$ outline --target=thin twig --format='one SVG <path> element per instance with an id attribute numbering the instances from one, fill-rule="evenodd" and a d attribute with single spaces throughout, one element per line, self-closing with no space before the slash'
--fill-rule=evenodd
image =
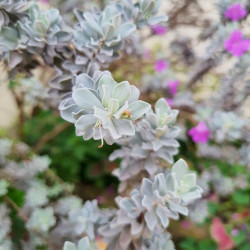
<path id="1" fill-rule="evenodd" d="M 17 205 L 11 198 L 6 195 L 5 194 L 4 199 L 6 202 L 8 204 L 16 211 L 20 219 L 25 223 L 29 222 L 28 221 L 28 218 L 21 210 Z M 38 236 L 44 240 L 51 249 L 53 249 L 53 248 L 48 239 L 38 230 L 34 228 L 33 229 L 29 229 L 33 232 Z"/>
<path id="2" fill-rule="evenodd" d="M 48 133 L 43 135 L 37 143 L 34 148 L 34 153 L 38 153 L 43 147 L 46 143 L 54 138 L 63 131 L 71 125 L 70 123 L 62 123 L 64 124 L 57 125 L 53 130 Z"/>
<path id="3" fill-rule="evenodd" d="M 51 170 L 50 169 L 46 169 L 45 172 L 46 176 L 50 179 L 57 182 L 63 187 L 65 194 L 70 195 L 72 195 L 72 193 L 70 189 L 68 189 L 70 188 L 66 186 L 64 181 Z"/>
<path id="4" fill-rule="evenodd" d="M 6 202 L 8 204 L 15 210 L 20 218 L 25 222 L 29 221 L 28 220 L 28 217 L 24 214 L 14 201 L 9 197 L 6 195 L 5 194 L 4 199 Z"/>
<path id="5" fill-rule="evenodd" d="M 23 125 L 25 121 L 25 115 L 23 107 L 24 102 L 22 94 L 21 96 L 18 96 L 18 95 L 12 87 L 11 89 L 10 89 L 14 97 L 19 113 L 19 119 L 18 121 L 19 133 L 22 138 L 23 133 L 22 128 L 23 130 Z"/>

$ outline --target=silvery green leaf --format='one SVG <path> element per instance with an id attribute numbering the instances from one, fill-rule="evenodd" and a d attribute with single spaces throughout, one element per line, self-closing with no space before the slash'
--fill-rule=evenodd
<path id="1" fill-rule="evenodd" d="M 119 203 L 120 208 L 122 208 L 130 217 L 135 218 L 139 215 L 138 214 L 137 208 L 131 199 L 127 198 L 123 198 Z"/>
<path id="2" fill-rule="evenodd" d="M 77 248 L 79 250 L 86 250 L 84 249 L 89 250 L 93 250 L 95 249 L 91 247 L 90 244 L 88 237 L 86 237 L 82 238 L 78 243 Z"/>
<path id="3" fill-rule="evenodd" d="M 51 227 L 55 225 L 56 221 L 55 216 L 54 218 L 53 208 L 49 207 L 47 207 L 43 209 L 39 208 L 35 208 L 37 209 L 33 210 L 31 216 L 28 221 L 26 225 L 28 229 L 32 229 L 41 231 L 42 232 L 48 232 L 48 231 Z"/>
<path id="4" fill-rule="evenodd" d="M 79 88 L 81 89 L 77 89 L 72 93 L 72 97 L 78 106 L 86 110 L 88 110 L 92 111 L 94 108 L 95 107 L 101 108 L 102 109 L 103 107 L 100 101 L 97 97 L 97 95 L 93 92 L 95 91 L 90 89 L 84 88 Z"/>
<path id="5" fill-rule="evenodd" d="M 13 17 L 17 19 L 20 19 L 26 15 L 24 12 L 27 10 L 30 5 L 30 3 L 26 1 L 22 0 L 14 0 L 16 1 L 10 0 L 1 0 L 0 5 L 0 31 L 2 27 L 8 25 L 10 21 L 10 19 L 13 19 Z M 10 14 L 10 18 L 9 16 Z"/>
<path id="6" fill-rule="evenodd" d="M 61 110 L 60 109 L 60 114 L 63 119 L 69 122 L 74 123 L 75 121 L 74 116 L 73 118 L 73 113 L 77 113 L 75 112 L 79 111 L 79 106 L 78 106 L 74 104 L 73 104 L 69 106 Z"/>
<path id="7" fill-rule="evenodd" d="M 108 23 L 107 23 L 105 24 L 104 24 L 102 28 L 104 33 L 104 38 L 107 40 L 112 40 L 113 36 L 114 38 L 115 32 L 115 28 L 112 24 Z"/>
<path id="8" fill-rule="evenodd" d="M 6 204 L 5 203 L 1 203 L 0 206 L 0 219 L 1 223 L 0 232 L 0 244 L 6 239 L 8 238 L 8 235 L 11 231 L 11 221 L 9 216 L 9 212 L 10 212 Z"/>
<path id="9" fill-rule="evenodd" d="M 118 119 L 122 117 L 121 116 L 126 112 L 124 111 L 128 110 L 128 101 L 126 101 L 124 105 L 121 107 L 119 109 L 114 115 L 113 113 L 114 118 Z"/>
<path id="10" fill-rule="evenodd" d="M 168 17 L 166 16 L 156 16 L 158 17 L 153 17 L 147 20 L 147 21 L 150 26 L 158 24 L 162 22 L 166 22 L 168 21 Z"/>
<path id="11" fill-rule="evenodd" d="M 140 234 L 142 232 L 143 228 L 143 224 L 138 223 L 137 221 L 134 221 L 131 226 L 131 234 L 136 236 Z"/>
<path id="12" fill-rule="evenodd" d="M 115 86 L 113 90 L 112 97 L 118 100 L 119 102 L 119 106 L 122 106 L 125 102 L 129 98 L 131 94 L 130 90 L 130 86 L 128 82 L 126 81 L 124 82 L 122 82 L 116 85 Z"/>
<path id="13" fill-rule="evenodd" d="M 130 103 L 128 107 L 131 113 L 131 118 L 132 120 L 136 120 L 142 117 L 150 108 L 151 107 L 150 104 L 147 103 L 143 101 L 139 100 L 140 101 L 135 101 L 131 103 Z"/>
<path id="14" fill-rule="evenodd" d="M 5 195 L 8 191 L 8 188 L 9 184 L 5 179 L 1 179 L 3 180 L 0 180 L 0 197 Z"/>
<path id="15" fill-rule="evenodd" d="M 131 91 L 130 89 L 131 94 L 128 100 L 129 103 L 131 103 L 138 100 L 139 98 L 140 92 L 138 88 L 133 85 L 130 85 L 130 87 Z"/>
<path id="16" fill-rule="evenodd" d="M 178 182 L 175 177 L 176 176 L 174 176 L 171 174 L 170 174 L 166 176 L 166 180 L 167 190 L 170 191 L 175 192 L 173 191 L 177 190 L 178 186 Z"/>
<path id="17" fill-rule="evenodd" d="M 131 136 L 135 134 L 135 130 L 133 125 L 131 121 L 127 120 L 125 120 L 113 119 L 113 124 L 116 129 L 117 133 L 121 135 L 124 135 Z"/>
<path id="18" fill-rule="evenodd" d="M 77 249 L 74 243 L 67 241 L 64 243 L 63 250 L 77 250 Z"/>
<path id="19" fill-rule="evenodd" d="M 102 107 L 101 109 L 96 107 L 94 109 L 94 116 L 100 120 L 103 128 L 109 130 L 109 131 L 111 135 L 114 139 L 118 139 L 119 137 L 119 136 L 114 125 L 112 121 L 108 115 L 108 114 Z"/>
<path id="20" fill-rule="evenodd" d="M 196 185 L 196 175 L 193 173 L 188 173 L 190 174 L 186 174 L 182 179 L 180 182 L 180 189 L 182 185 L 184 185 L 190 188 Z"/>
<path id="21" fill-rule="evenodd" d="M 147 211 L 144 216 L 145 218 L 145 220 L 149 229 L 152 231 L 153 231 L 157 223 L 157 219 L 154 213 L 149 211 Z"/>
<path id="22" fill-rule="evenodd" d="M 164 174 L 163 173 L 159 173 L 155 178 L 155 182 L 157 186 L 157 188 L 160 194 L 163 195 L 169 190 L 169 181 L 167 180 L 166 182 L 166 178 Z M 170 190 L 171 190 L 175 189 L 173 188 L 171 189 Z"/>
<path id="23" fill-rule="evenodd" d="M 35 29 L 40 33 L 43 35 L 46 33 L 47 29 L 46 25 L 42 22 L 40 21 L 36 21 L 34 24 Z"/>
<path id="24" fill-rule="evenodd" d="M 135 100 L 139 95 L 139 91 L 135 86 L 131 87 L 127 81 L 116 83 L 109 73 L 105 72 L 95 79 L 91 78 L 85 74 L 81 74 L 73 79 L 76 86 L 73 90 L 72 94 L 67 94 L 61 102 L 59 107 L 62 117 L 71 122 L 75 123 L 76 127 L 77 135 L 87 139 L 91 138 L 104 140 L 108 143 L 112 144 L 115 140 L 120 138 L 123 136 L 131 136 L 135 134 L 135 129 L 131 120 L 135 120 L 141 117 L 150 107 L 150 105 L 144 102 Z M 132 109 L 130 112 L 129 105 L 131 104 Z M 134 100 L 130 104 L 128 100 Z M 134 95 L 130 94 L 133 89 Z"/>
<path id="25" fill-rule="evenodd" d="M 177 203 L 175 203 L 171 201 L 167 202 L 169 203 L 169 206 L 171 210 L 178 212 L 186 216 L 188 215 L 188 210 L 187 208 L 182 206 Z"/>
<path id="26" fill-rule="evenodd" d="M 17 47 L 18 43 L 18 33 L 15 27 L 9 26 L 8 27 L 4 27 L 0 32 L 0 53 L 4 52 L 5 51 L 13 50 Z"/>
<path id="27" fill-rule="evenodd" d="M 74 243 L 67 241 L 64 243 L 63 250 L 97 250 L 96 247 L 93 246 L 93 248 L 90 244 L 89 238 L 86 236 L 83 238 L 78 242 L 77 247 L 76 246 Z"/>
<path id="28" fill-rule="evenodd" d="M 80 74 L 76 77 L 76 78 L 75 82 L 76 86 L 81 88 L 83 87 L 91 89 L 94 89 L 94 82 L 92 78 L 86 74 L 84 73 Z"/>
<path id="29" fill-rule="evenodd" d="M 198 186 L 196 187 L 193 188 L 193 189 L 186 193 L 182 194 L 181 195 L 182 200 L 186 203 L 187 203 L 194 200 L 202 197 L 202 194 L 203 190 Z"/>
<path id="30" fill-rule="evenodd" d="M 180 181 L 184 176 L 187 172 L 188 171 L 188 167 L 186 163 L 183 159 L 179 159 L 173 166 L 171 172 L 174 173 L 178 181 Z"/>
<path id="31" fill-rule="evenodd" d="M 119 108 L 119 101 L 117 99 L 113 98 L 109 99 L 109 100 L 107 104 L 107 106 L 111 113 L 116 113 Z"/>
<path id="32" fill-rule="evenodd" d="M 26 205 L 32 208 L 39 207 L 44 205 L 48 203 L 48 190 L 45 184 L 39 181 L 37 181 L 33 180 L 30 184 L 30 186 L 26 194 Z"/>
<path id="33" fill-rule="evenodd" d="M 157 164 L 156 164 L 154 159 L 151 157 L 149 157 L 149 158 L 145 160 L 145 170 L 151 175 L 153 175 L 157 170 Z"/>
<path id="34" fill-rule="evenodd" d="M 175 151 L 172 153 L 169 149 L 165 148 L 162 148 L 156 152 L 156 155 L 161 159 L 162 159 L 167 162 L 171 164 L 173 163 L 173 157 L 172 155 L 176 154 L 178 151 L 177 152 Z"/>
<path id="35" fill-rule="evenodd" d="M 156 102 L 155 107 L 155 111 L 157 115 L 160 115 L 165 113 L 169 113 L 170 109 L 168 104 L 167 103 L 164 99 L 165 98 L 161 98 Z"/>
<path id="36" fill-rule="evenodd" d="M 124 38 L 128 36 L 133 32 L 136 30 L 136 26 L 134 24 L 126 23 L 124 24 L 123 24 L 119 27 L 118 32 L 118 34 L 122 37 L 120 38 Z"/>
<path id="37" fill-rule="evenodd" d="M 97 121 L 97 118 L 92 115 L 94 114 L 88 114 L 80 116 L 80 118 L 76 121 L 75 125 L 76 129 L 84 131 L 88 129 L 90 129 L 90 128 L 95 126 Z"/>
<path id="38" fill-rule="evenodd" d="M 97 22 L 94 18 L 92 14 L 90 13 L 86 13 L 83 15 L 87 23 L 89 28 L 90 28 L 93 33 L 100 34 L 101 36 L 102 32 L 101 27 L 100 28 Z"/>
<path id="39" fill-rule="evenodd" d="M 103 75 L 98 82 L 98 89 L 102 98 L 104 95 L 103 91 L 103 87 L 101 87 L 107 85 L 109 88 L 108 87 L 109 93 L 108 97 L 111 97 L 112 95 L 112 91 L 115 85 L 115 82 L 113 78 L 109 75 Z"/>

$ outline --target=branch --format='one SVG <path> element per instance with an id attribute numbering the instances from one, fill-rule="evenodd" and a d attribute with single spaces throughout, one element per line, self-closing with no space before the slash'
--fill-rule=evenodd
<path id="1" fill-rule="evenodd" d="M 64 124 L 57 125 L 53 130 L 48 133 L 43 135 L 40 139 L 35 146 L 33 151 L 37 154 L 43 147 L 46 143 L 54 138 L 63 131 L 70 126 L 70 123 L 62 123 Z"/>
<path id="2" fill-rule="evenodd" d="M 65 194 L 70 195 L 72 195 L 72 193 L 69 187 L 65 185 L 65 182 L 51 170 L 49 168 L 45 170 L 45 173 L 48 178 L 52 180 L 57 182 L 63 187 Z"/>
<path id="3" fill-rule="evenodd" d="M 6 195 L 4 197 L 5 202 L 11 206 L 17 213 L 20 219 L 25 223 L 27 223 L 28 219 L 28 218 L 21 210 L 17 205 L 11 198 Z M 35 229 L 31 229 L 31 231 L 35 233 L 36 235 L 40 237 L 46 242 L 49 247 L 52 247 L 52 246 L 48 240 L 39 230 Z M 54 248 L 50 248 L 52 249 Z"/>

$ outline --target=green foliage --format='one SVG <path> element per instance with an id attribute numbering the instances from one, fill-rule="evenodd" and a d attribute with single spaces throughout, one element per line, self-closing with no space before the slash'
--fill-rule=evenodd
<path id="1" fill-rule="evenodd" d="M 244 245 L 244 243 L 246 239 L 247 236 L 245 232 L 241 231 L 239 231 L 237 235 L 233 237 L 233 239 L 235 243 L 236 246 L 238 247 Z"/>
<path id="2" fill-rule="evenodd" d="M 210 214 L 213 215 L 214 215 L 218 212 L 219 208 L 219 204 L 218 203 L 210 202 L 208 204 L 208 209 Z"/>
<path id="3" fill-rule="evenodd" d="M 22 191 L 18 189 L 14 188 L 9 188 L 8 192 L 8 196 L 16 203 L 18 207 L 21 207 L 24 203 L 25 197 L 25 193 Z"/>
<path id="4" fill-rule="evenodd" d="M 63 180 L 76 183 L 80 180 L 87 184 L 92 184 L 103 189 L 112 183 L 117 183 L 116 178 L 109 174 L 113 168 L 107 159 L 113 150 L 117 148 L 115 145 L 111 146 L 104 145 L 101 150 L 97 147 L 101 144 L 99 141 L 90 140 L 83 143 L 82 137 L 76 137 L 74 126 L 72 125 L 67 128 L 58 135 L 45 144 L 41 150 L 41 154 L 50 155 L 52 162 L 52 167 Z M 62 124 L 62 120 L 50 111 L 39 111 L 37 115 L 26 122 L 24 128 L 24 132 L 25 142 L 32 146 L 34 146 L 41 136 L 52 131 L 56 124 L 58 125 Z M 31 129 L 34 133 L 30 134 Z"/>
<path id="5" fill-rule="evenodd" d="M 186 238 L 185 240 L 181 241 L 179 245 L 180 249 L 185 250 L 217 250 L 217 246 L 216 245 L 212 240 L 208 239 L 206 239 L 198 241 L 196 239 L 192 238 Z"/>
<path id="6" fill-rule="evenodd" d="M 233 201 L 234 202 L 238 205 L 240 206 L 244 206 L 244 207 L 250 203 L 250 192 L 247 190 L 236 190 L 233 195 L 232 197 Z"/>

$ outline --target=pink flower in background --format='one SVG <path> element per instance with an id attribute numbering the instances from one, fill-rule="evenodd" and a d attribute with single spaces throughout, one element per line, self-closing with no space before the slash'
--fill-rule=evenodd
<path id="1" fill-rule="evenodd" d="M 151 28 L 155 34 L 162 36 L 163 35 L 167 32 L 167 28 L 165 26 L 159 25 L 153 25 L 155 26 L 151 26 Z"/>
<path id="2" fill-rule="evenodd" d="M 235 221 L 240 220 L 240 218 L 241 218 L 239 213 L 233 213 L 232 215 L 232 219 Z"/>
<path id="3" fill-rule="evenodd" d="M 99 205 L 103 204 L 104 202 L 104 197 L 102 196 L 97 196 L 97 200 Z"/>
<path id="4" fill-rule="evenodd" d="M 229 250 L 233 248 L 234 247 L 234 243 L 230 236 L 228 235 L 220 218 L 216 217 L 217 218 L 214 218 L 211 226 L 210 231 L 212 238 L 217 242 L 218 246 L 218 250 Z"/>
<path id="5" fill-rule="evenodd" d="M 239 231 L 238 229 L 234 228 L 233 230 L 232 228 L 231 235 L 236 236 L 238 235 Z"/>
<path id="6" fill-rule="evenodd" d="M 210 133 L 210 132 L 205 122 L 199 122 L 197 126 L 194 127 L 189 130 L 188 135 L 191 136 L 193 141 L 197 143 L 207 143 L 209 139 Z"/>
<path id="7" fill-rule="evenodd" d="M 175 100 L 166 98 L 167 105 L 168 104 L 171 108 L 174 104 L 174 101 Z"/>
<path id="8" fill-rule="evenodd" d="M 228 51 L 233 55 L 239 57 L 243 55 L 244 53 L 250 49 L 250 40 L 246 39 L 243 39 L 242 34 L 243 33 L 239 30 L 236 30 L 231 33 L 229 38 L 224 42 L 224 46 L 227 51 Z"/>
<path id="9" fill-rule="evenodd" d="M 191 226 L 190 225 L 189 221 L 185 220 L 183 221 L 182 221 L 181 225 L 183 229 L 187 229 Z"/>
<path id="10" fill-rule="evenodd" d="M 155 64 L 155 71 L 157 72 L 161 72 L 167 69 L 168 67 L 168 63 L 164 60 L 158 60 Z"/>
<path id="11" fill-rule="evenodd" d="M 247 14 L 247 10 L 245 8 L 244 9 L 240 3 L 236 3 L 228 7 L 224 15 L 226 17 L 224 18 L 231 19 L 232 21 L 236 21 L 240 19 L 245 17 Z"/>
<path id="12" fill-rule="evenodd" d="M 145 49 L 144 52 L 144 57 L 145 59 L 149 59 L 151 51 L 150 49 Z"/>
<path id="13" fill-rule="evenodd" d="M 42 3 L 48 3 L 49 0 L 41 0 Z"/>
<path id="14" fill-rule="evenodd" d="M 168 81 L 167 84 L 168 88 L 169 87 L 171 95 L 174 96 L 176 93 L 178 89 L 178 87 L 180 83 L 178 80 L 174 80 L 176 81 Z"/>

